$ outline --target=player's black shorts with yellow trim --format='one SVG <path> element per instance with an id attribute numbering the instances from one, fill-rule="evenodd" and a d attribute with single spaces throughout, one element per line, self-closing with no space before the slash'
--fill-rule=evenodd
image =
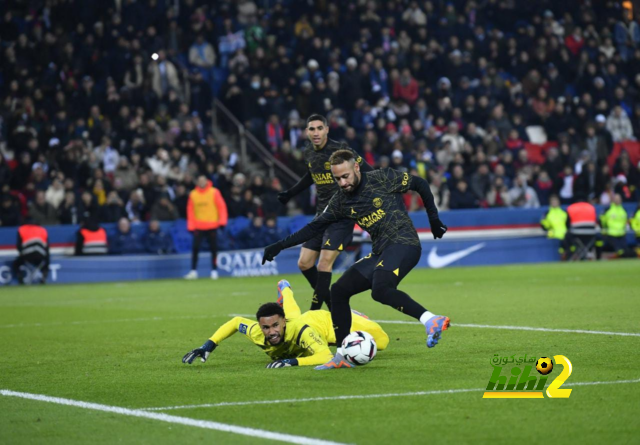
<path id="1" fill-rule="evenodd" d="M 392 244 L 384 248 L 382 252 L 378 255 L 371 253 L 359 260 L 351 267 L 359 272 L 371 283 L 373 280 L 373 273 L 378 270 L 384 270 L 394 273 L 398 278 L 398 283 L 417 265 L 420 259 L 422 251 L 420 247 L 400 244 Z"/>
<path id="2" fill-rule="evenodd" d="M 344 250 L 349 246 L 353 238 L 354 220 L 344 219 L 331 224 L 323 233 L 317 235 L 303 244 L 302 247 L 315 251 L 325 250 L 340 251 Z"/>

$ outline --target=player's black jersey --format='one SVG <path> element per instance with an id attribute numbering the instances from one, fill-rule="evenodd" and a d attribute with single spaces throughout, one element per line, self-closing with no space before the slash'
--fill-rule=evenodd
<path id="1" fill-rule="evenodd" d="M 353 151 L 357 161 L 362 169 L 364 161 L 358 154 L 345 143 L 328 139 L 326 144 L 322 149 L 316 150 L 310 142 L 307 142 L 303 152 L 304 160 L 312 179 L 316 186 L 317 194 L 317 201 L 316 214 L 320 214 L 328 204 L 332 196 L 340 190 L 332 175 L 329 159 L 332 154 L 339 150 L 345 149 Z"/>
<path id="2" fill-rule="evenodd" d="M 416 231 L 406 209 L 402 195 L 410 189 L 413 177 L 408 174 L 388 168 L 362 173 L 361 182 L 353 194 L 348 194 L 341 191 L 334 195 L 325 209 L 309 224 L 309 228 L 317 232 L 322 231 L 331 223 L 346 218 L 356 221 L 359 226 L 370 234 L 373 244 L 372 249 L 374 254 L 379 254 L 387 246 L 391 244 L 399 244 L 420 247 L 421 245 Z M 285 246 L 299 244 L 293 235 L 285 240 Z"/>

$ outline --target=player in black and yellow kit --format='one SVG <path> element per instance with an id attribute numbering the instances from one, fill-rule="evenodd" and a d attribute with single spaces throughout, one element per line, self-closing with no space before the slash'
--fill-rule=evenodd
<path id="1" fill-rule="evenodd" d="M 330 312 L 323 310 L 315 310 L 302 313 L 294 298 L 291 287 L 285 279 L 278 283 L 279 298 L 277 303 L 268 303 L 261 306 L 256 314 L 257 322 L 247 318 L 235 317 L 220 327 L 204 344 L 201 348 L 197 348 L 186 354 L 182 359 L 183 363 L 191 364 L 196 357 L 200 357 L 204 363 L 212 351 L 223 341 L 238 332 L 242 334 L 259 347 L 273 360 L 266 368 L 276 368 L 292 366 L 322 365 L 333 357 L 328 346 L 336 343 Z M 374 337 L 379 350 L 386 349 L 390 338 L 378 324 L 362 315 L 354 312 L 351 330 L 366 331 Z"/>
<path id="2" fill-rule="evenodd" d="M 328 138 L 329 129 L 326 118 L 320 115 L 314 114 L 307 119 L 307 135 L 309 139 L 305 146 L 303 154 L 308 170 L 301 180 L 290 189 L 279 194 L 278 198 L 283 205 L 291 199 L 312 185 L 316 184 L 317 196 L 316 216 L 323 211 L 331 198 L 339 189 L 333 178 L 329 160 L 332 154 L 339 150 L 347 149 L 353 152 L 362 172 L 374 170 L 363 159 L 344 143 L 338 142 Z M 320 309 L 324 301 L 330 309 L 330 290 L 332 271 L 332 267 L 341 251 L 351 243 L 353 235 L 354 223 L 350 220 L 344 220 L 328 227 L 324 232 L 320 232 L 303 244 L 298 262 L 299 268 L 314 290 L 311 310 Z"/>
<path id="3" fill-rule="evenodd" d="M 432 347 L 437 344 L 442 332 L 448 328 L 449 318 L 432 314 L 408 295 L 397 289 L 398 284 L 419 261 L 421 254 L 421 245 L 416 231 L 403 203 L 402 194 L 410 190 L 418 191 L 425 205 L 434 238 L 442 238 L 448 228 L 440 221 L 429 185 L 424 179 L 388 168 L 362 173 L 351 151 L 339 150 L 331 156 L 332 175 L 342 191 L 333 196 L 326 209 L 304 228 L 284 239 L 265 248 L 263 262 L 273 260 L 283 249 L 297 245 L 324 231 L 331 224 L 346 219 L 355 221 L 370 234 L 373 243 L 372 253 L 352 265 L 331 288 L 331 308 L 336 340 L 339 344 L 348 333 L 351 320 L 349 301 L 352 295 L 371 289 L 373 299 L 396 309 L 421 321 L 427 332 L 427 346 Z M 315 369 L 351 367 L 338 352 L 331 362 Z"/>

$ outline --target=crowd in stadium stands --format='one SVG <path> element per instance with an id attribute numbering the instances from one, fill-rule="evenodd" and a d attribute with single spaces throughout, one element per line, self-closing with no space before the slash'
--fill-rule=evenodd
<path id="1" fill-rule="evenodd" d="M 315 112 L 328 116 L 331 138 L 345 141 L 374 166 L 399 168 L 428 179 L 440 209 L 546 206 L 554 193 L 566 204 L 582 199 L 608 205 L 616 192 L 628 203 L 639 199 L 638 144 L 631 143 L 640 133 L 640 29 L 637 16 L 617 1 L 429 0 L 327 0 L 323 1 L 267 0 L 107 0 L 101 1 L 45 0 L 5 2 L 0 8 L 0 224 L 13 227 L 29 220 L 39 224 L 79 224 L 88 219 L 100 223 L 117 222 L 124 234 L 128 223 L 185 218 L 188 195 L 198 174 L 205 174 L 223 194 L 230 216 L 254 218 L 246 239 L 262 238 L 276 216 L 288 212 L 276 200 L 281 181 L 243 170 L 236 147 L 220 145 L 212 134 L 212 99 L 214 94 L 272 150 L 274 156 L 302 175 L 305 169 L 300 150 L 305 141 L 305 118 Z M 312 212 L 313 194 L 304 194 L 290 206 Z M 407 199 L 411 211 L 422 207 L 418 197 Z"/>

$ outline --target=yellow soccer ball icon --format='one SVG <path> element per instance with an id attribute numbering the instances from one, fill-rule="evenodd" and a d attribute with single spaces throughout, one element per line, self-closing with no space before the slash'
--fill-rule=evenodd
<path id="1" fill-rule="evenodd" d="M 551 372 L 553 368 L 553 363 L 551 359 L 547 357 L 542 357 L 537 360 L 536 364 L 536 368 L 539 373 L 543 375 L 548 375 L 546 374 L 552 373 Z"/>

